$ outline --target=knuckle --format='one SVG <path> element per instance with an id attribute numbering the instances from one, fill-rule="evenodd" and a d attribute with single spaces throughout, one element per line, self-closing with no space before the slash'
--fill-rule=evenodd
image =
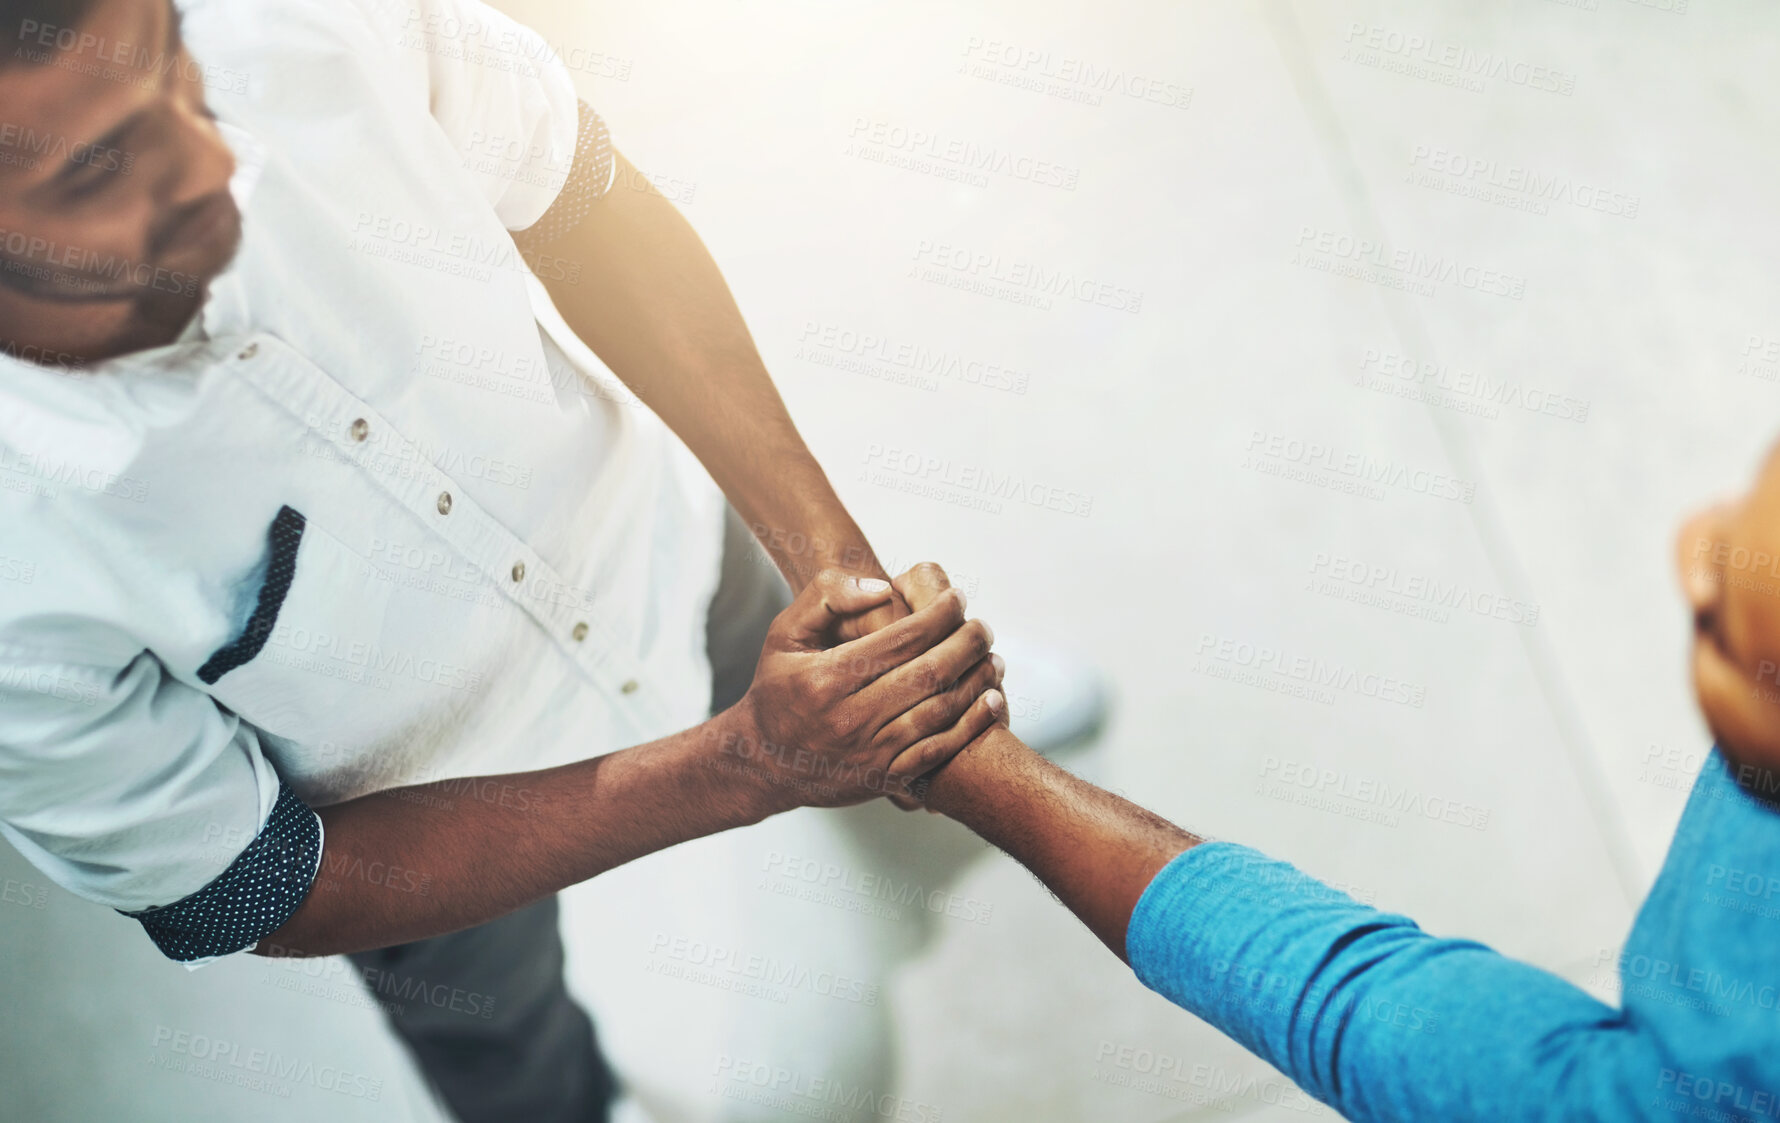
<path id="1" fill-rule="evenodd" d="M 923 694 L 932 694 L 940 690 L 948 684 L 939 667 L 929 662 L 925 661 L 915 669 L 913 676 L 916 685 Z"/>
<path id="2" fill-rule="evenodd" d="M 882 664 L 885 671 L 901 666 L 920 653 L 926 647 L 926 639 L 913 629 L 906 629 L 901 631 L 887 644 L 883 654 Z"/>
<path id="3" fill-rule="evenodd" d="M 865 729 L 865 719 L 859 708 L 852 706 L 840 706 L 830 711 L 830 728 L 839 740 L 850 741 Z"/>
<path id="4" fill-rule="evenodd" d="M 944 569 L 935 562 L 926 561 L 915 564 L 910 571 L 910 578 L 918 587 L 931 591 L 941 590 L 949 586 L 949 578 Z"/>
<path id="5" fill-rule="evenodd" d="M 920 737 L 929 736 L 943 729 L 953 720 L 956 704 L 949 693 L 932 699 L 921 706 L 918 712 L 918 726 Z"/>
<path id="6" fill-rule="evenodd" d="M 965 622 L 965 602 L 961 596 L 953 595 L 945 597 L 945 618 L 953 632 Z"/>
<path id="7" fill-rule="evenodd" d="M 819 664 L 805 671 L 804 687 L 808 694 L 819 700 L 825 700 L 834 697 L 838 692 L 840 677 L 833 668 L 825 664 Z"/>
<path id="8" fill-rule="evenodd" d="M 959 682 L 947 691 L 944 697 L 943 713 L 936 715 L 937 720 L 944 725 L 948 725 L 964 713 L 976 698 L 978 692 L 970 682 Z"/>
<path id="9" fill-rule="evenodd" d="M 837 652 L 831 663 L 831 675 L 830 684 L 838 690 L 842 684 L 858 681 L 864 677 L 869 661 L 865 656 L 854 650 L 843 655 Z"/>
<path id="10" fill-rule="evenodd" d="M 880 754 L 897 750 L 908 735 L 908 720 L 905 716 L 882 727 L 872 738 L 872 748 L 874 752 Z"/>
<path id="11" fill-rule="evenodd" d="M 967 625 L 968 639 L 971 651 L 974 655 L 974 661 L 983 659 L 989 652 L 992 646 L 992 634 L 987 625 L 981 620 L 973 620 Z"/>
<path id="12" fill-rule="evenodd" d="M 925 773 L 944 762 L 951 746 L 946 738 L 936 737 L 924 746 L 920 755 L 921 763 L 921 772 Z"/>

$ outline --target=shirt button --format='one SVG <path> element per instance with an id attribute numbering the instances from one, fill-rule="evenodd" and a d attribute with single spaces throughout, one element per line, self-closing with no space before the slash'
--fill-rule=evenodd
<path id="1" fill-rule="evenodd" d="M 525 566 L 523 561 L 514 562 L 511 572 L 511 577 L 514 582 L 522 582 L 526 573 Z"/>
<path id="2" fill-rule="evenodd" d="M 452 508 L 452 495 L 447 491 L 440 494 L 437 501 L 437 509 L 441 515 L 448 515 Z"/>
<path id="3" fill-rule="evenodd" d="M 349 433 L 353 441 L 362 442 L 367 438 L 369 431 L 369 424 L 364 418 L 354 419 L 349 428 Z"/>
<path id="4" fill-rule="evenodd" d="M 639 689 L 640 685 L 637 680 L 631 679 L 623 683 L 620 690 L 626 695 L 634 693 Z"/>
<path id="5" fill-rule="evenodd" d="M 578 622 L 572 630 L 572 638 L 577 642 L 584 641 L 589 631 L 588 625 L 584 622 Z"/>
<path id="6" fill-rule="evenodd" d="M 256 356 L 259 348 L 257 342 L 251 342 L 238 355 L 238 359 L 244 361 L 249 360 Z"/>

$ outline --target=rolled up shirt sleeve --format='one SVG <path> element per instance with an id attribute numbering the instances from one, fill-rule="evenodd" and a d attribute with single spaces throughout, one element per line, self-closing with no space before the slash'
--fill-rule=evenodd
<path id="1" fill-rule="evenodd" d="M 1656 1035 L 1566 981 L 1471 941 L 1430 937 L 1406 917 L 1381 912 L 1253 850 L 1229 843 L 1208 843 L 1184 852 L 1154 879 L 1133 913 L 1127 936 L 1129 961 L 1143 983 L 1223 1031 L 1345 1116 L 1360 1121 L 1562 1120 L 1566 1123 L 1664 1118 L 1651 1102 L 1659 1073 L 1671 1066 Z"/>
<path id="2" fill-rule="evenodd" d="M 153 654 L 144 650 L 120 663 L 29 659 L 10 649 L 0 652 L 0 830 L 44 875 L 77 895 L 136 918 L 168 957 L 192 964 L 247 949 L 288 920 L 306 896 L 319 868 L 322 829 L 316 814 L 283 785 L 262 750 L 257 733 L 202 692 L 171 677 Z"/>
<path id="3" fill-rule="evenodd" d="M 382 18 L 397 23 L 391 30 L 405 49 L 420 53 L 426 62 L 432 115 L 479 181 L 505 227 L 516 232 L 533 226 L 555 202 L 574 173 L 583 114 L 570 75 L 551 45 L 541 35 L 478 0 L 409 0 L 379 9 Z"/>

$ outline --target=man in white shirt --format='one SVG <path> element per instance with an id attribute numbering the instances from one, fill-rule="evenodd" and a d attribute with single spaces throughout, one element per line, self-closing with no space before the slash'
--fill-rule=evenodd
<path id="1" fill-rule="evenodd" d="M 911 615 L 912 570 L 893 586 L 789 420 L 718 271 L 693 232 L 658 192 L 607 191 L 629 169 L 544 43 L 476 0 L 69 0 L 0 0 L 0 635 L 0 833 L 65 888 L 138 919 L 168 956 L 195 965 L 224 954 L 353 954 L 375 991 L 390 979 L 494 997 L 471 1012 L 419 1001 L 391 1020 L 464 1119 L 603 1119 L 612 1090 L 588 1021 L 563 992 L 553 893 L 653 850 L 800 806 L 912 798 L 909 786 L 1006 713 L 991 633 L 950 593 Z"/>

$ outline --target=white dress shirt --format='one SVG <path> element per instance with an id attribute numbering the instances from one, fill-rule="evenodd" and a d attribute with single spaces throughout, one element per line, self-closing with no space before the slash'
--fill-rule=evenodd
<path id="1" fill-rule="evenodd" d="M 689 451 L 568 332 L 507 232 L 534 224 L 557 195 L 575 153 L 578 102 L 566 72 L 539 38 L 475 0 L 187 0 L 184 35 L 199 63 L 231 77 L 208 91 L 240 160 L 234 188 L 245 217 L 244 247 L 181 342 L 71 373 L 0 359 L 0 831 L 49 877 L 86 898 L 129 912 L 176 903 L 220 878 L 263 829 L 284 784 L 312 808 L 407 783 L 544 768 L 653 739 L 704 720 L 710 689 L 703 625 L 720 564 L 723 498 Z M 253 656 L 209 683 L 198 672 L 242 640 L 276 580 L 269 533 L 285 508 L 300 513 L 303 529 L 274 626 Z M 534 269 L 569 279 L 600 264 L 538 259 Z"/>

